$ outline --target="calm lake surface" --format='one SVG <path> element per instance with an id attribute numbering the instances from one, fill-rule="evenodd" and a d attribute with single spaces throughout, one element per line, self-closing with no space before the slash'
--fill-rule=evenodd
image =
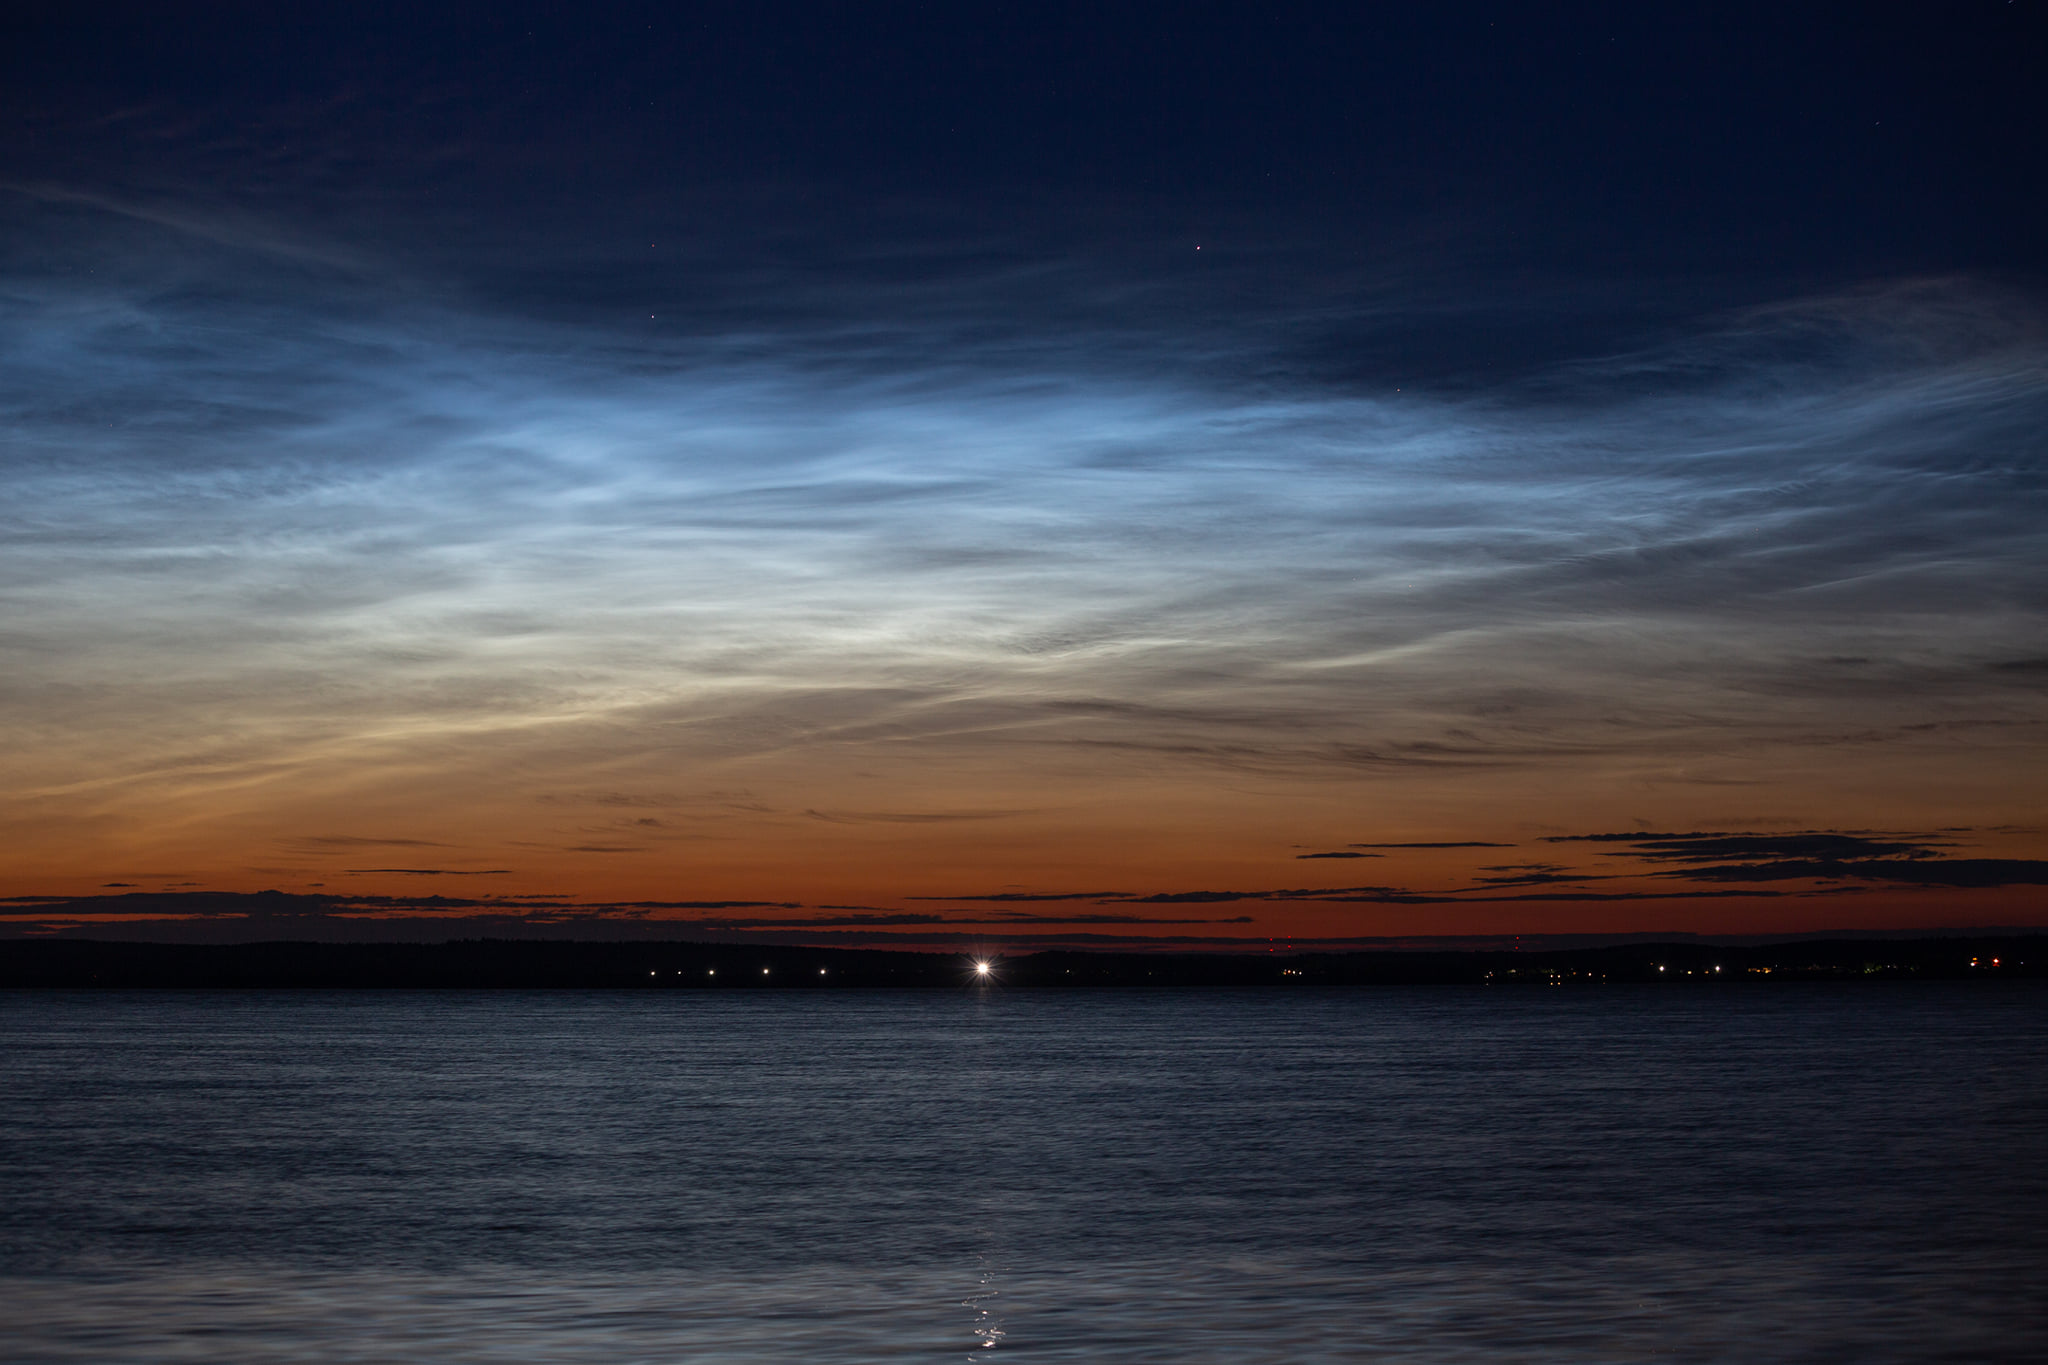
<path id="1" fill-rule="evenodd" d="M 0 993 L 0 1357 L 12 1362 L 1232 1361 L 2048 1361 L 2048 990 L 2017 984 L 1364 990 L 1319 992 Z"/>

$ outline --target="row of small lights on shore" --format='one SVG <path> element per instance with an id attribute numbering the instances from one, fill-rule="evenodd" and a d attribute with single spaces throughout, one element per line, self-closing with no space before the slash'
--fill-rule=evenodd
<path id="1" fill-rule="evenodd" d="M 979 978 L 988 978 L 992 973 L 992 964 L 987 961 L 975 961 L 974 966 L 975 975 Z M 764 976 L 771 975 L 771 968 L 763 967 L 760 972 Z M 717 975 L 717 969 L 707 969 L 706 976 L 713 976 Z M 827 968 L 818 968 L 818 975 L 822 976 L 827 975 Z M 651 977 L 659 977 L 659 972 L 651 969 L 648 974 Z"/>
<path id="2" fill-rule="evenodd" d="M 771 968 L 763 967 L 760 973 L 765 976 L 771 974 Z M 715 976 L 717 973 L 716 969 L 707 969 L 707 976 Z M 822 976 L 827 974 L 827 968 L 818 968 L 818 974 Z M 648 974 L 652 977 L 658 976 L 660 972 L 651 970 Z M 682 974 L 677 971 L 677 975 Z"/>
<path id="3" fill-rule="evenodd" d="M 993 967 L 991 962 L 977 959 L 972 966 L 977 979 L 986 980 L 992 976 Z M 1981 958 L 1972 958 L 1969 966 L 1976 967 L 1986 966 L 1995 967 L 2002 965 L 1999 958 L 1993 957 L 1986 964 Z M 1698 975 L 1720 974 L 1724 970 L 1719 964 L 1709 969 L 1699 969 Z M 1301 976 L 1303 972 L 1293 969 L 1283 969 L 1281 976 Z M 1768 967 L 1753 968 L 1748 971 L 1758 974 L 1769 974 L 1772 969 Z M 771 967 L 763 967 L 760 975 L 767 976 L 771 974 Z M 706 976 L 717 976 L 717 969 L 707 969 Z M 1667 966 L 1659 964 L 1656 971 L 1663 973 L 1668 971 Z M 820 967 L 817 975 L 824 976 L 828 974 L 828 969 Z M 651 970 L 647 973 L 651 977 L 658 977 L 660 972 Z M 1693 969 L 1687 969 L 1685 975 L 1694 975 Z M 1488 971 L 1487 978 L 1493 977 L 1494 973 Z"/>

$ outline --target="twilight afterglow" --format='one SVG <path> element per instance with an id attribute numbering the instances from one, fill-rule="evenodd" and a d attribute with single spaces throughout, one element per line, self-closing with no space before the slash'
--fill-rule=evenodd
<path id="1" fill-rule="evenodd" d="M 721 11 L 716 42 L 676 26 L 458 11 L 384 34 L 330 18 L 232 34 L 228 18 L 91 33 L 51 16 L 8 62 L 4 309 L 4 886 L 16 930 L 124 924 L 273 936 L 285 920 L 365 932 L 628 932 L 1004 949 L 1138 937 L 1180 947 L 1477 935 L 1974 927 L 2044 923 L 2048 341 L 2024 186 L 2041 160 L 2040 96 L 2005 93 L 2008 176 L 1942 166 L 1946 143 L 1997 113 L 1886 85 L 1907 40 L 1799 77 L 1790 54 L 1746 55 L 1744 94 L 1677 29 L 1617 20 L 1615 46 L 1521 63 L 1542 34 L 1404 19 L 1407 47 L 1510 74 L 1445 94 L 1364 37 L 1258 30 L 1297 61 L 1287 82 L 1215 66 L 1244 34 L 1186 33 L 1153 52 L 1115 21 L 1081 47 L 1016 56 L 944 21 L 907 43 L 831 19 L 844 60 L 762 106 L 737 103 L 715 71 L 801 61 L 801 37 Z M 1636 102 L 1611 124 L 1553 102 L 1590 87 Z M 1706 124 L 1697 100 L 1720 101 L 1727 141 L 1667 139 Z M 1805 115 L 1806 80 L 1856 116 Z"/>

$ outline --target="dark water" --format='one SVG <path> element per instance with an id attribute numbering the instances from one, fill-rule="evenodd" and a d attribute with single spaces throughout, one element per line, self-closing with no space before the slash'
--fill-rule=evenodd
<path id="1" fill-rule="evenodd" d="M 1379 990 L 1342 993 L 0 994 L 0 1351 L 8 1361 L 402 1362 L 1015 1361 L 2048 1361 L 2048 992 L 2023 985 Z"/>

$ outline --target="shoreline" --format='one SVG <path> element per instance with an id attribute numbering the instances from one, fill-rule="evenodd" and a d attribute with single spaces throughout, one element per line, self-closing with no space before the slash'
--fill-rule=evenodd
<path id="1" fill-rule="evenodd" d="M 0 989 L 507 989 L 754 990 L 972 987 L 979 981 L 1000 989 L 1081 989 L 1111 987 L 1201 987 L 1291 989 L 1322 986 L 1667 984 L 1711 987 L 1796 981 L 1999 980 L 2048 978 L 2048 933 L 1997 936 L 1825 939 L 1744 945 L 1673 941 L 1531 951 L 1435 950 L 1236 954 L 1049 950 L 1021 956 L 672 941 L 608 942 L 561 940 L 459 939 L 440 943 L 281 941 L 232 944 L 189 944 L 109 939 L 31 939 L 0 942 Z M 976 974 L 976 960 L 991 962 L 986 979 Z"/>

